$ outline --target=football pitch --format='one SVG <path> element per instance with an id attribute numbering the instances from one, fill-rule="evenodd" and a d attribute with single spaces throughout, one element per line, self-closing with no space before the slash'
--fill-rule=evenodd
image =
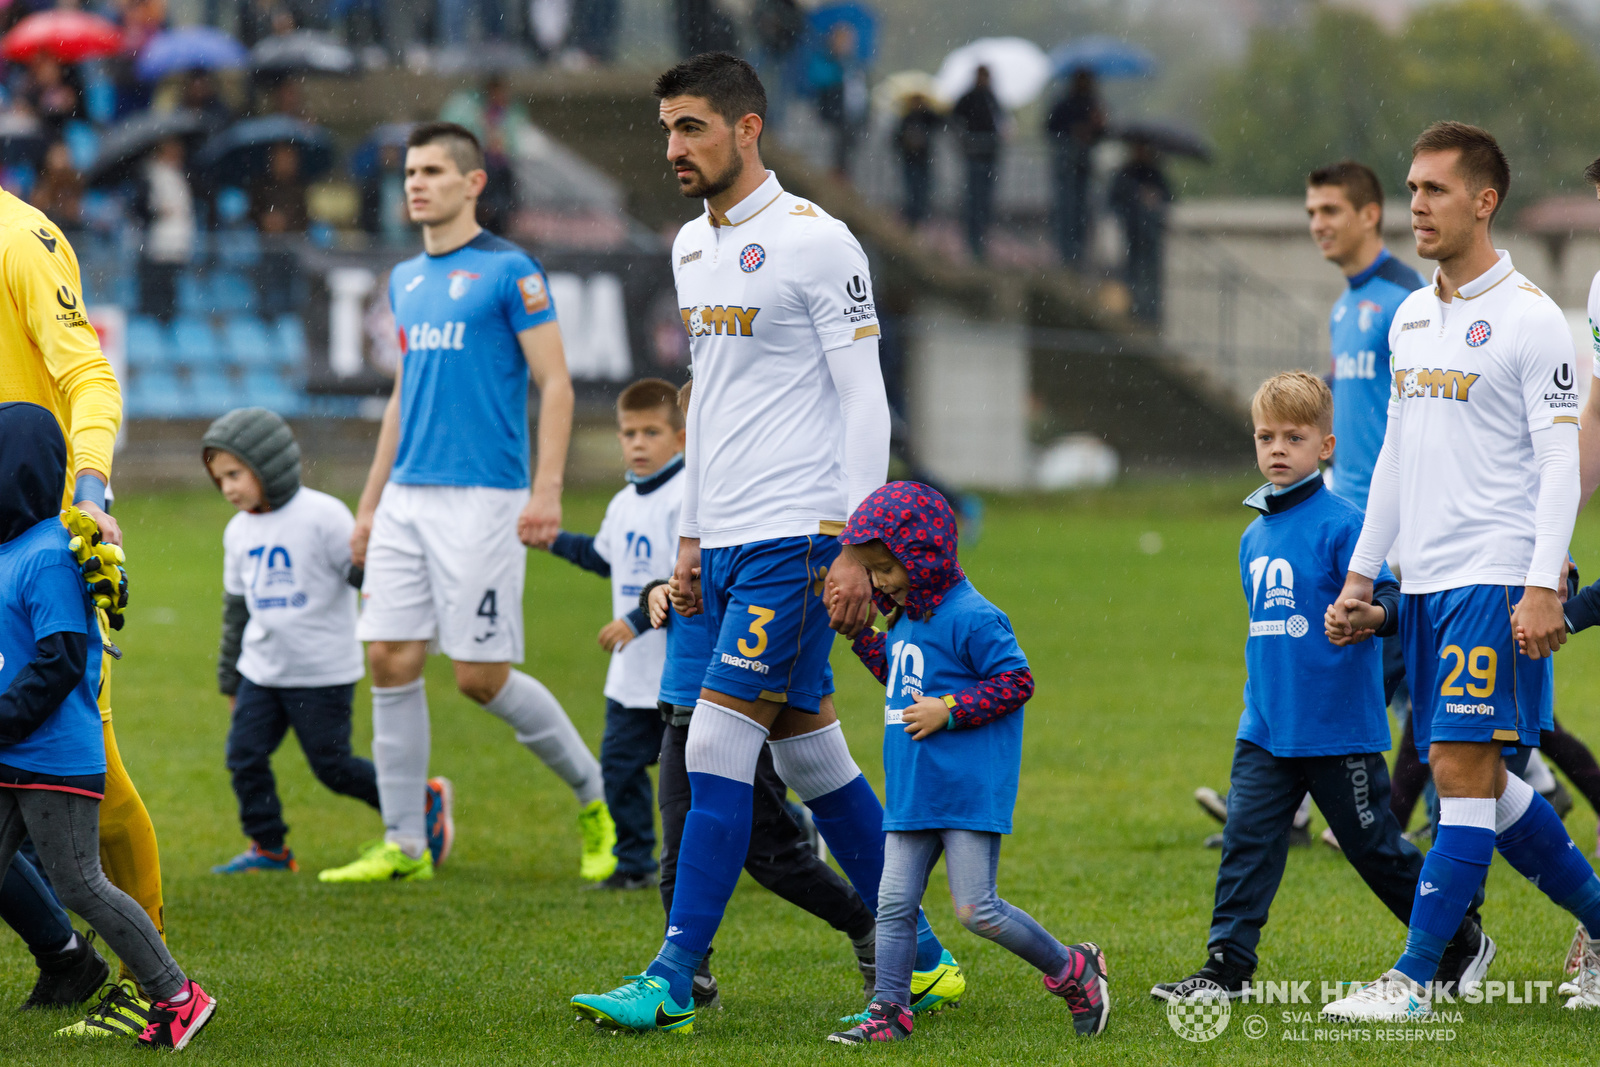
<path id="1" fill-rule="evenodd" d="M 1394 961 L 1405 935 L 1340 856 L 1320 845 L 1294 851 L 1261 946 L 1260 982 L 1305 982 L 1303 1003 L 1235 1005 L 1227 1029 L 1206 1043 L 1180 1039 L 1148 987 L 1188 975 L 1202 962 L 1218 854 L 1199 845 L 1214 826 L 1190 799 L 1197 784 L 1225 788 L 1243 681 L 1245 614 L 1237 568 L 1238 536 L 1253 514 L 1239 504 L 1255 480 L 1140 483 L 1094 494 L 990 500 L 983 539 L 962 556 L 975 585 L 1010 616 L 1038 683 L 1029 711 L 1015 833 L 1002 849 L 1000 892 L 1065 941 L 1098 940 L 1109 957 L 1113 1009 L 1107 1033 L 1091 1042 L 1074 1038 L 1068 1013 L 1023 961 L 959 928 L 937 869 L 926 902 L 930 918 L 968 974 L 961 1008 L 919 1020 L 913 1040 L 895 1048 L 850 1049 L 823 1043 L 838 1015 L 860 1009 L 860 984 L 846 938 L 743 878 L 733 898 L 712 959 L 726 1006 L 701 1017 L 692 1036 L 614 1036 L 574 1020 L 567 997 L 611 988 L 649 961 L 664 925 L 657 894 L 586 892 L 577 877 L 578 838 L 572 794 L 512 738 L 508 728 L 455 693 L 444 659 L 429 662 L 434 771 L 456 782 L 455 853 L 431 883 L 321 886 L 314 872 L 346 861 L 382 828 L 376 812 L 320 787 L 291 739 L 275 762 L 301 874 L 222 877 L 208 870 L 244 847 L 223 758 L 228 703 L 215 691 L 222 529 L 232 511 L 216 493 L 178 493 L 120 499 L 133 595 L 112 693 L 119 746 L 161 834 L 169 935 L 177 960 L 219 1000 L 218 1016 L 184 1056 L 214 1063 L 795 1064 L 885 1056 L 940 1064 L 1079 1063 L 1594 1063 L 1600 1060 L 1600 1013 L 1566 1012 L 1554 991 L 1573 921 L 1497 859 L 1490 876 L 1484 924 L 1501 948 L 1490 977 L 1533 992 L 1532 1003 L 1463 1004 L 1410 1033 L 1331 1029 L 1318 1025 L 1322 982 L 1372 980 Z M 529 554 L 527 670 L 547 683 L 598 750 L 606 659 L 594 639 L 610 613 L 606 583 L 556 558 Z M 0 930 L 0 1061 L 9 1064 L 115 1061 L 140 1055 L 131 1042 L 65 1043 L 50 1036 L 69 1013 L 14 1013 L 37 973 L 22 943 Z M 834 654 L 840 715 L 858 763 L 881 789 L 881 688 L 839 641 Z M 1557 712 L 1572 732 L 1600 744 L 1600 634 L 1581 635 L 1557 657 Z M 1592 509 L 1579 523 L 1572 551 L 1590 580 L 1600 575 L 1600 516 Z M 594 532 L 609 494 L 568 495 L 566 528 Z M 1595 815 L 1580 798 L 1566 824 L 1586 854 L 1595 848 Z M 370 698 L 357 694 L 356 750 L 370 753 Z"/>

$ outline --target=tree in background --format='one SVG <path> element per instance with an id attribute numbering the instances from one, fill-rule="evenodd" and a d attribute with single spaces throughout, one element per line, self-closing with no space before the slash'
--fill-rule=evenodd
<path id="1" fill-rule="evenodd" d="M 1496 134 L 1513 165 L 1512 196 L 1520 201 L 1567 187 L 1582 188 L 1581 169 L 1600 151 L 1600 112 L 1591 105 L 1600 95 L 1600 62 L 1562 26 L 1545 15 L 1507 0 L 1471 0 L 1434 4 L 1418 10 L 1399 33 L 1391 35 L 1367 14 L 1349 9 L 1320 6 L 1306 27 L 1257 31 L 1241 65 L 1220 75 L 1211 100 L 1209 127 L 1217 149 L 1215 167 L 1190 184 L 1211 193 L 1299 195 L 1308 169 L 1346 156 L 1365 160 L 1379 172 L 1391 194 L 1402 189 L 1412 138 L 1431 121 L 1447 118 L 1481 125 Z"/>

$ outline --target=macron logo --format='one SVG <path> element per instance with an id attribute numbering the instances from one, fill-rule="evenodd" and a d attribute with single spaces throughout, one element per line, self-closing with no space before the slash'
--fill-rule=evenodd
<path id="1" fill-rule="evenodd" d="M 669 926 L 667 933 L 667 937 L 671 937 L 680 935 L 684 932 L 679 928 L 675 926 Z"/>
<path id="2" fill-rule="evenodd" d="M 1431 882 L 1424 881 L 1420 883 L 1419 890 L 1422 897 L 1438 891 L 1438 888 Z"/>

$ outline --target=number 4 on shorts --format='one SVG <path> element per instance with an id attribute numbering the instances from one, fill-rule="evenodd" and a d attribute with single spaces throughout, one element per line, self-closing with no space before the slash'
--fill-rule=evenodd
<path id="1" fill-rule="evenodd" d="M 498 618 L 496 590 L 488 589 L 484 593 L 477 608 L 476 615 L 487 620 L 487 630 L 482 636 L 475 638 L 476 642 L 481 643 L 495 636 L 495 628 Z"/>

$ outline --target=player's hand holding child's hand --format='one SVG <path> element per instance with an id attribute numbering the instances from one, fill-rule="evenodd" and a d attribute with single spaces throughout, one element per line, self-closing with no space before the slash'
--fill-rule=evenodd
<path id="1" fill-rule="evenodd" d="M 925 695 L 919 698 L 902 712 L 902 722 L 906 724 L 905 731 L 912 736 L 912 740 L 921 740 L 942 729 L 947 725 L 951 711 L 942 699 Z"/>
<path id="2" fill-rule="evenodd" d="M 1521 652 L 1530 658 L 1537 659 L 1553 654 L 1566 642 L 1568 635 L 1563 607 L 1555 590 L 1529 585 L 1512 612 L 1512 624 Z"/>
<path id="3" fill-rule="evenodd" d="M 1343 600 L 1343 612 L 1337 611 L 1338 605 L 1330 605 L 1325 614 L 1325 631 L 1331 643 L 1341 647 L 1360 643 L 1373 635 L 1375 631 L 1385 623 L 1387 614 L 1383 607 L 1352 598 Z"/>
<path id="4" fill-rule="evenodd" d="M 613 652 L 623 647 L 633 639 L 635 635 L 629 623 L 625 619 L 620 618 L 612 620 L 599 631 L 598 642 L 603 649 L 608 652 Z"/>

